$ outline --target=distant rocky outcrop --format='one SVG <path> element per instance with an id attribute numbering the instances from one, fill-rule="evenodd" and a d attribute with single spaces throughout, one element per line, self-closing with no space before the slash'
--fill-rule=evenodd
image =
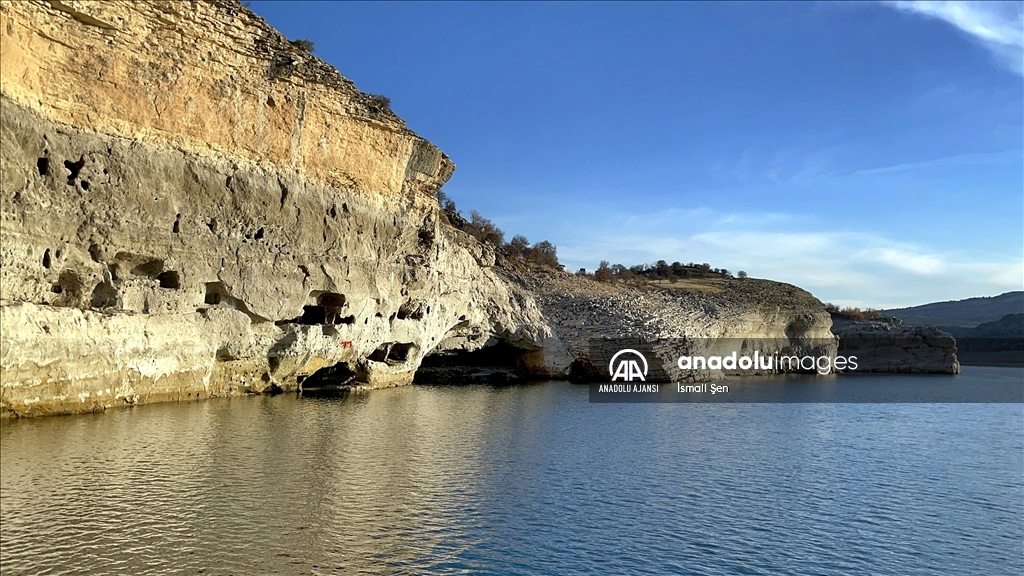
<path id="1" fill-rule="evenodd" d="M 897 318 L 885 318 L 877 320 L 857 321 L 835 319 L 831 330 L 839 337 L 838 353 L 846 357 L 855 356 L 858 364 L 857 373 L 937 373 L 960 374 L 960 365 L 957 355 L 956 341 L 951 335 L 934 327 L 905 325 Z"/>

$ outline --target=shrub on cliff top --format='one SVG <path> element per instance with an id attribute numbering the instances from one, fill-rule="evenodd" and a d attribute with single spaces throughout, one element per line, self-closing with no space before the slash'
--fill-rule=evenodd
<path id="1" fill-rule="evenodd" d="M 314 42 L 308 39 L 301 38 L 290 42 L 292 45 L 309 53 L 313 53 L 315 51 L 315 47 Z"/>
<path id="2" fill-rule="evenodd" d="M 862 310 L 857 307 L 846 307 L 842 308 L 830 303 L 825 303 L 825 310 L 833 317 L 843 318 L 856 321 L 878 319 L 880 315 L 879 311 L 869 308 Z"/>
<path id="3" fill-rule="evenodd" d="M 470 213 L 471 218 L 468 232 L 482 242 L 488 243 L 496 247 L 501 247 L 504 243 L 504 232 L 501 230 L 488 219 L 483 217 L 479 212 L 473 209 Z"/>
<path id="4" fill-rule="evenodd" d="M 383 95 L 377 94 L 366 94 L 379 108 L 384 109 L 390 109 L 391 101 L 389 97 Z"/>

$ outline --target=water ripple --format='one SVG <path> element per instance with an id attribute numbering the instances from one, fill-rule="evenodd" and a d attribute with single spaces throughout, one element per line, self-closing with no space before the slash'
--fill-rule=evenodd
<path id="1" fill-rule="evenodd" d="M 590 405 L 585 387 L 555 382 L 513 387 L 413 387 L 330 401 L 255 397 L 148 406 L 101 414 L 4 422 L 1 435 L 0 556 L 4 574 L 349 574 L 491 573 L 496 574 L 811 574 L 900 573 L 1024 574 L 1024 416 L 1020 405 Z"/>

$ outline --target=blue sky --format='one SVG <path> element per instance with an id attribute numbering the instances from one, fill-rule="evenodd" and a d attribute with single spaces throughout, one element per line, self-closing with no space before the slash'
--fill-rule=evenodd
<path id="1" fill-rule="evenodd" d="M 554 243 L 566 267 L 593 269 L 601 259 L 628 265 L 662 259 L 700 262 L 799 285 L 827 302 L 886 308 L 1024 289 L 1024 3 L 1005 3 L 425 3 L 252 2 L 251 8 L 290 38 L 313 39 L 318 54 L 364 91 L 389 95 L 395 112 L 454 159 L 458 170 L 444 189 L 464 213 L 476 208 L 507 232 Z"/>

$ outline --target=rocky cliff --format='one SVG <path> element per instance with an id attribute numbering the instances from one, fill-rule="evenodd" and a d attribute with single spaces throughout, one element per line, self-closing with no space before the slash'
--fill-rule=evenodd
<path id="1" fill-rule="evenodd" d="M 455 169 L 448 157 L 412 131 L 377 99 L 367 96 L 331 67 L 297 47 L 234 0 L 92 2 L 88 1 L 0 1 L 0 308 L 0 375 L 4 416 L 83 412 L 137 403 L 318 387 L 327 382 L 371 388 L 409 383 L 425 357 L 461 357 L 486 349 L 519 372 L 534 376 L 565 376 L 572 365 L 588 365 L 586 340 L 593 337 L 827 337 L 830 320 L 817 300 L 795 287 L 753 280 L 694 291 L 648 290 L 603 285 L 564 274 L 522 275 L 496 268 L 494 250 L 447 223 L 433 196 Z"/>
<path id="2" fill-rule="evenodd" d="M 446 156 L 332 68 L 299 49 L 237 2 L 49 2 L 2 2 L 0 25 L 2 65 L 2 267 L 0 273 L 2 407 L 5 414 L 25 415 L 84 411 L 131 403 L 294 388 L 318 375 L 349 376 L 369 388 L 407 383 L 423 356 L 437 347 L 474 349 L 501 339 L 516 349 L 536 374 L 560 375 L 570 362 L 530 297 L 492 272 L 493 254 L 467 235 L 442 224 L 433 195 L 455 168 Z"/>
<path id="3" fill-rule="evenodd" d="M 961 370 L 957 354 L 957 343 L 951 335 L 931 326 L 906 326 L 898 318 L 891 317 L 874 320 L 856 321 L 837 319 L 833 326 L 833 331 L 839 338 L 839 354 L 858 357 L 858 372 L 889 373 L 912 373 L 959 374 Z"/>

